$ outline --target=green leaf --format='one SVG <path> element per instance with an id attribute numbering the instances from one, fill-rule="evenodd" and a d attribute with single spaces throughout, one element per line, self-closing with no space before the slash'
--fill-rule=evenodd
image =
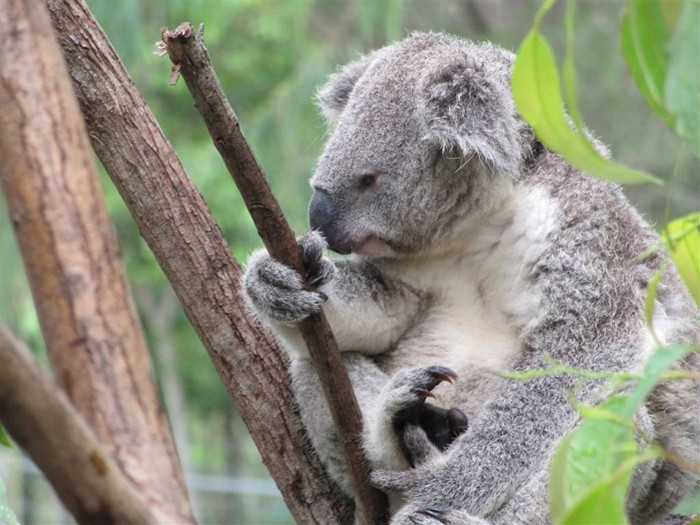
<path id="1" fill-rule="evenodd" d="M 658 347 L 658 339 L 654 331 L 653 323 L 656 299 L 659 284 L 667 269 L 667 265 L 664 265 L 660 270 L 656 272 L 649 282 L 647 289 L 647 297 L 645 303 L 645 316 L 647 324 Z"/>
<path id="2" fill-rule="evenodd" d="M 667 224 L 662 234 L 663 240 L 682 278 L 696 303 L 700 306 L 700 212 L 695 212 Z"/>
<path id="3" fill-rule="evenodd" d="M 566 55 L 564 65 L 564 72 L 563 76 L 564 82 L 564 90 L 567 107 L 578 132 L 585 134 L 583 120 L 578 104 L 574 55 L 574 19 L 575 1 L 569 0 L 567 4 L 567 10 L 565 20 L 566 34 L 567 38 Z"/>
<path id="4" fill-rule="evenodd" d="M 0 426 L 0 445 L 2 445 L 8 447 L 12 447 L 12 445 L 9 439 L 9 438 L 5 432 L 1 424 Z"/>
<path id="5" fill-rule="evenodd" d="M 665 104 L 669 111 L 676 117 L 675 126 L 675 131 L 682 139 L 688 143 L 696 156 L 700 157 L 700 51 L 700 28 L 698 27 L 700 18 L 700 3 L 692 0 L 685 0 L 683 9 L 676 32 L 670 45 L 670 63 L 665 85 Z"/>
<path id="6" fill-rule="evenodd" d="M 522 44 L 517 56 L 512 77 L 513 94 L 518 110 L 523 117 L 533 128 L 539 139 L 548 147 L 564 156 L 572 165 L 596 177 L 620 183 L 661 182 L 653 176 L 607 160 L 599 154 L 584 134 L 569 127 L 564 109 L 559 78 L 553 54 L 547 42 L 534 28 Z"/>
<path id="7" fill-rule="evenodd" d="M 627 487 L 631 479 L 634 467 L 638 464 L 651 458 L 646 456 L 638 456 L 620 467 L 616 473 L 594 487 L 579 502 L 561 521 L 562 525 L 607 524 L 605 525 L 627 524 L 628 520 L 624 511 L 626 498 Z"/>
<path id="8" fill-rule="evenodd" d="M 664 372 L 674 363 L 684 356 L 694 351 L 693 347 L 682 345 L 663 347 L 657 349 L 646 364 L 641 380 L 637 384 L 635 388 L 629 395 L 625 396 L 625 403 L 621 415 L 631 419 L 639 408 L 640 408 L 648 395 L 661 378 Z"/>
<path id="9" fill-rule="evenodd" d="M 658 349 L 648 361 L 641 378 L 629 394 L 615 396 L 599 407 L 581 407 L 583 421 L 578 430 L 565 439 L 554 455 L 550 475 L 550 495 L 552 519 L 556 524 L 583 523 L 626 523 L 624 516 L 626 493 L 634 465 L 657 455 L 658 451 L 648 450 L 640 456 L 633 430 L 633 418 L 650 392 L 670 366 L 693 349 L 689 347 L 676 346 Z"/>
<path id="10" fill-rule="evenodd" d="M 628 0 L 622 23 L 622 52 L 634 79 L 640 91 L 649 105 L 666 123 L 670 129 L 674 130 L 674 119 L 667 109 L 664 97 L 664 86 L 666 81 L 668 68 L 668 51 L 669 35 L 659 3 L 655 0 L 650 1 Z"/>

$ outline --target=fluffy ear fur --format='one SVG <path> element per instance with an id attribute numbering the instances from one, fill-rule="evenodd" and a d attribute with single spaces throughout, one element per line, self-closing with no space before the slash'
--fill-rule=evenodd
<path id="1" fill-rule="evenodd" d="M 346 105 L 352 91 L 356 83 L 366 70 L 373 60 L 373 53 L 362 57 L 360 60 L 346 65 L 330 76 L 327 83 L 317 91 L 316 98 L 317 103 L 320 107 L 327 121 L 331 126 L 335 124 Z"/>
<path id="2" fill-rule="evenodd" d="M 453 56 L 425 72 L 420 88 L 421 108 L 428 130 L 428 139 L 435 140 L 445 152 L 452 152 L 467 157 L 476 154 L 495 171 L 517 176 L 521 162 L 526 154 L 527 141 L 524 124 L 517 114 L 510 92 L 510 71 L 512 56 L 498 49 L 500 56 L 480 59 L 479 63 L 466 55 Z"/>

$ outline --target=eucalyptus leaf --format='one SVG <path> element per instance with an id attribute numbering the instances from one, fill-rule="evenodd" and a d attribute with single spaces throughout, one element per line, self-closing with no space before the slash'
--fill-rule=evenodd
<path id="1" fill-rule="evenodd" d="M 621 414 L 628 418 L 632 418 L 636 412 L 642 405 L 646 398 L 668 368 L 681 358 L 696 350 L 691 346 L 681 345 L 658 348 L 651 357 L 646 364 L 641 378 L 634 389 L 629 395 L 625 396 L 625 404 Z"/>
<path id="2" fill-rule="evenodd" d="M 0 425 L 0 445 L 2 445 L 8 447 L 12 447 L 12 445 L 2 425 Z"/>
<path id="3" fill-rule="evenodd" d="M 651 278 L 647 287 L 647 297 L 645 303 L 645 316 L 647 325 L 652 333 L 655 341 L 659 341 L 654 330 L 653 323 L 657 293 L 659 284 L 664 275 L 667 270 L 667 265 L 664 265 L 660 270 L 656 272 L 652 278 Z"/>
<path id="4" fill-rule="evenodd" d="M 627 524 L 628 520 L 625 511 L 625 506 L 627 487 L 631 479 L 634 467 L 649 458 L 643 456 L 638 457 L 621 466 L 615 474 L 592 488 L 561 520 L 561 525 L 575 525 L 599 523 L 604 523 L 608 525 Z"/>
<path id="5" fill-rule="evenodd" d="M 676 116 L 675 127 L 676 133 L 690 145 L 691 149 L 696 156 L 700 158 L 700 30 L 699 26 L 700 16 L 700 1 L 686 0 L 671 45 L 670 63 L 665 86 L 665 101 L 667 109 Z"/>
<path id="6" fill-rule="evenodd" d="M 674 119 L 667 109 L 664 97 L 664 86 L 666 81 L 668 66 L 668 45 L 670 38 L 659 2 L 655 0 L 647 1 L 628 0 L 622 22 L 622 52 L 634 79 L 640 91 L 649 105 L 666 123 L 670 129 L 674 129 Z"/>
<path id="7" fill-rule="evenodd" d="M 682 278 L 696 303 L 700 307 L 700 212 L 696 212 L 675 220 L 667 224 L 662 234 L 663 240 Z"/>
<path id="8" fill-rule="evenodd" d="M 597 177 L 619 183 L 635 183 L 650 182 L 661 183 L 658 179 L 646 173 L 609 161 L 597 152 L 586 136 L 569 125 L 564 109 L 558 72 L 551 48 L 535 27 L 528 35 L 519 50 L 514 66 L 512 78 L 513 95 L 518 109 L 523 118 L 532 126 L 539 139 L 548 147 L 564 156 L 572 165 Z"/>
<path id="9" fill-rule="evenodd" d="M 606 523 L 626 523 L 626 520 L 618 521 L 624 514 L 626 494 L 632 471 L 630 466 L 647 459 L 659 453 L 653 449 L 640 454 L 634 432 L 634 416 L 665 371 L 674 363 L 693 349 L 683 345 L 657 349 L 649 360 L 640 379 L 628 394 L 615 396 L 599 407 L 582 407 L 581 412 L 583 420 L 578 430 L 565 439 L 555 453 L 551 467 L 550 479 L 559 481 L 550 485 L 551 512 L 553 521 L 558 524 L 599 522 L 604 513 Z"/>

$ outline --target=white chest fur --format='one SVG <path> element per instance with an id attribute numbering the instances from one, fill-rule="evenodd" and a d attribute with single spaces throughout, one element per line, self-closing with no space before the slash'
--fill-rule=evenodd
<path id="1" fill-rule="evenodd" d="M 548 236 L 557 225 L 559 213 L 556 205 L 543 189 L 514 190 L 498 209 L 465 234 L 458 245 L 447 252 L 435 256 L 392 263 L 386 270 L 416 288 L 429 294 L 432 299 L 431 305 L 422 319 L 405 334 L 396 347 L 394 357 L 387 361 L 388 372 L 407 367 L 440 364 L 450 366 L 458 371 L 466 366 L 502 371 L 507 370 L 520 349 L 519 334 L 523 327 L 536 319 L 541 299 L 530 279 L 530 269 L 548 245 Z"/>

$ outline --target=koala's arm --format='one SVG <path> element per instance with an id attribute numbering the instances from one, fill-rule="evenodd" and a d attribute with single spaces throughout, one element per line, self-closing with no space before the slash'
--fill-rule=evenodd
<path id="1" fill-rule="evenodd" d="M 256 252 L 249 260 L 245 280 L 245 288 L 251 303 L 257 312 L 282 340 L 288 351 L 300 356 L 308 355 L 304 342 L 294 325 L 323 307 L 341 351 L 356 351 L 368 354 L 386 352 L 405 332 L 424 307 L 426 297 L 402 282 L 387 277 L 372 263 L 359 259 L 332 261 L 321 254 L 326 244 L 318 233 L 310 233 L 299 240 L 307 267 L 311 267 L 311 274 L 305 279 L 294 271 L 273 259 L 263 250 Z"/>

